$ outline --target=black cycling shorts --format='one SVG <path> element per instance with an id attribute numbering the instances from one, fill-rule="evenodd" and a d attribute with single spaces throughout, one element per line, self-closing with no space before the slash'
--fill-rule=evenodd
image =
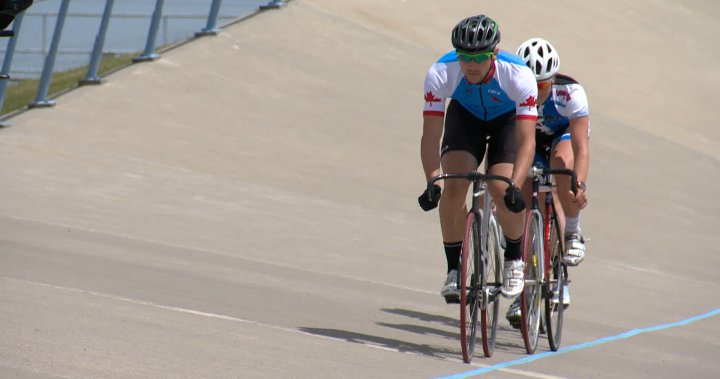
<path id="1" fill-rule="evenodd" d="M 478 165 L 482 163 L 487 145 L 488 153 L 488 167 L 501 163 L 515 163 L 517 140 L 515 130 L 515 110 L 504 114 L 492 120 L 484 121 L 478 118 L 453 99 L 450 103 L 446 112 L 444 132 L 441 151 L 441 156 L 450 151 L 466 151 L 474 156 Z"/>

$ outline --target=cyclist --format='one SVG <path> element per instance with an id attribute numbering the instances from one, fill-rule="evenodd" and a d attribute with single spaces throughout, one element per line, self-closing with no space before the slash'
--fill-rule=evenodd
<path id="1" fill-rule="evenodd" d="M 537 87 L 532 73 L 517 56 L 497 48 L 501 36 L 497 22 L 483 14 L 462 19 L 452 30 L 451 40 L 454 50 L 446 54 L 430 67 L 425 78 L 424 91 L 423 132 L 421 142 L 421 160 L 427 181 L 442 172 L 459 173 L 477 170 L 487 149 L 489 173 L 510 178 L 516 185 L 512 186 L 496 181 L 489 182 L 490 195 L 496 200 L 497 217 L 503 229 L 506 246 L 501 293 L 507 297 L 517 296 L 522 290 L 524 265 L 521 259 L 520 242 L 522 238 L 525 203 L 520 189 L 526 178 L 534 153 L 534 128 L 537 118 Z M 458 302 L 457 271 L 462 245 L 467 208 L 466 201 L 469 182 L 461 180 L 450 180 L 425 190 L 418 200 L 425 212 L 439 205 L 440 223 L 447 264 L 447 275 L 440 293 L 448 303 Z M 446 109 L 447 98 L 451 99 Z"/>
<path id="2" fill-rule="evenodd" d="M 534 72 L 538 88 L 539 117 L 536 126 L 536 164 L 547 165 L 551 167 L 572 169 L 576 172 L 578 181 L 578 192 L 574 195 L 570 189 L 570 180 L 569 176 L 559 175 L 555 177 L 558 198 L 561 205 L 561 213 L 565 217 L 564 236 L 566 250 L 564 260 L 567 265 L 576 267 L 585 257 L 585 241 L 580 228 L 580 211 L 588 204 L 585 181 L 588 177 L 589 165 L 589 108 L 586 94 L 582 86 L 573 78 L 559 73 L 560 58 L 556 49 L 546 40 L 539 38 L 531 38 L 520 45 L 516 53 Z M 516 300 L 508 310 L 507 317 L 511 324 L 519 324 L 520 314 L 519 305 Z M 567 288 L 562 302 L 567 306 L 571 299 Z M 528 185 L 524 193 L 529 194 L 530 190 Z"/>

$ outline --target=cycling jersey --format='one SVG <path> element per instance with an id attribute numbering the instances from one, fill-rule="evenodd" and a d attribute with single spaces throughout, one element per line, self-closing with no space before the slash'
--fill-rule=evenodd
<path id="1" fill-rule="evenodd" d="M 548 167 L 551 152 L 559 141 L 570 140 L 571 136 L 568 130 L 571 119 L 590 115 L 586 94 L 582 86 L 572 78 L 561 74 L 556 74 L 550 95 L 543 104 L 538 107 L 539 116 L 536 125 L 536 152 L 533 164 L 537 166 Z"/>
<path id="2" fill-rule="evenodd" d="M 494 119 L 515 109 L 516 119 L 537 119 L 537 89 L 534 75 L 530 69 L 516 56 L 505 51 L 500 51 L 493 63 L 489 77 L 483 83 L 471 84 L 466 80 L 462 71 L 455 51 L 451 51 L 438 60 L 428 71 L 425 79 L 424 92 L 425 102 L 423 114 L 443 116 L 445 112 L 445 105 L 448 98 L 454 99 L 479 119 L 486 121 Z"/>
<path id="3" fill-rule="evenodd" d="M 565 134 L 571 119 L 577 118 L 589 115 L 588 101 L 583 87 L 576 81 L 570 77 L 564 75 L 558 74 L 555 78 L 550 96 L 542 105 L 538 107 L 539 116 L 536 125 L 537 131 L 542 134 L 550 136 L 557 136 Z M 569 135 L 565 139 L 569 139 Z"/>

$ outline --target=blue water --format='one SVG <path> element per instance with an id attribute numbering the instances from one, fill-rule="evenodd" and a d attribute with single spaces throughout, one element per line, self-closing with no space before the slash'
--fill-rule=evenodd
<path id="1" fill-rule="evenodd" d="M 47 51 L 52 39 L 61 0 L 35 0 L 34 4 L 27 10 L 18 36 L 16 48 L 10 74 L 15 78 L 38 78 L 42 71 Z M 64 24 L 55 65 L 55 72 L 83 66 L 88 64 L 105 6 L 107 0 L 70 0 L 67 17 Z M 107 54 L 116 54 L 142 52 L 146 44 L 152 14 L 155 8 L 156 0 L 115 0 L 103 51 Z M 184 40 L 191 37 L 206 26 L 212 0 L 165 0 L 162 13 L 163 17 L 156 38 L 156 47 Z M 232 20 L 255 12 L 260 5 L 268 4 L 270 0 L 222 0 L 218 20 L 218 27 Z M 4 58 L 8 39 L 4 38 L 0 40 L 0 57 Z"/>

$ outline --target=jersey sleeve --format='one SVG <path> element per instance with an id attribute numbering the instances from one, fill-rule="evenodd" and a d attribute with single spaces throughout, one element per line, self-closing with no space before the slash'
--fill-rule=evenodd
<path id="1" fill-rule="evenodd" d="M 516 104 L 516 119 L 524 119 L 537 120 L 538 116 L 537 103 L 538 92 L 535 78 L 531 70 L 525 66 L 518 66 L 512 78 L 512 84 L 506 91 L 508 95 Z"/>
<path id="2" fill-rule="evenodd" d="M 568 118 L 571 119 L 587 116 L 589 115 L 589 108 L 587 96 L 582 86 L 578 84 L 569 84 L 556 89 L 556 97 L 565 103 L 565 107 L 558 107 L 560 114 Z"/>
<path id="3" fill-rule="evenodd" d="M 447 88 L 447 82 L 448 82 L 446 65 L 439 63 L 435 63 L 428 71 L 425 78 L 424 89 L 424 102 L 423 115 L 429 115 L 444 116 L 445 108 L 446 101 L 450 94 Z"/>

